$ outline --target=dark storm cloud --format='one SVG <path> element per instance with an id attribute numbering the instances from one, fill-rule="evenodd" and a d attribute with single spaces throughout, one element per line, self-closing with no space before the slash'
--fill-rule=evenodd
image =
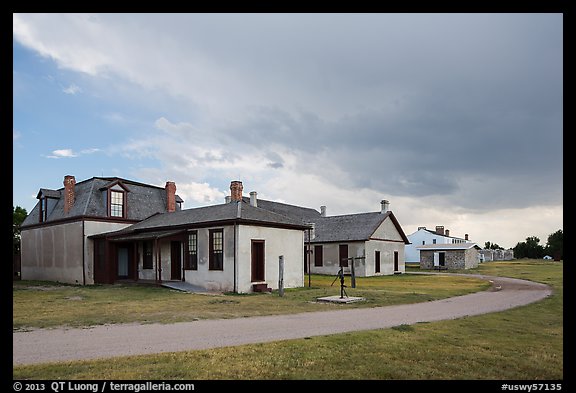
<path id="1" fill-rule="evenodd" d="M 286 61 L 285 68 L 295 84 L 305 80 L 310 86 L 301 101 L 308 103 L 295 110 L 286 105 L 261 105 L 252 107 L 247 116 L 225 133 L 240 138 L 242 142 L 264 147 L 272 143 L 286 145 L 313 158 L 315 152 L 329 152 L 330 164 L 347 172 L 354 183 L 349 186 L 393 190 L 394 194 L 418 196 L 444 195 L 465 206 L 476 206 L 493 183 L 508 196 L 494 199 L 503 207 L 516 207 L 536 203 L 557 203 L 561 199 L 562 177 L 562 78 L 562 15 L 506 14 L 451 14 L 447 15 L 348 15 L 344 24 L 334 28 L 341 16 L 317 18 L 317 32 L 311 33 L 305 17 L 301 30 L 293 36 L 298 45 L 274 35 L 276 44 L 283 43 L 271 56 Z M 308 166 L 319 175 L 326 171 L 326 165 Z M 307 59 L 288 57 L 282 50 L 289 54 L 308 55 Z M 292 90 L 278 82 L 277 88 L 293 94 Z"/>

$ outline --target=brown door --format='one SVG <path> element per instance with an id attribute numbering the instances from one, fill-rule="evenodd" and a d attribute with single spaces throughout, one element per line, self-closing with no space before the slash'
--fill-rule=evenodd
<path id="1" fill-rule="evenodd" d="M 252 240 L 252 248 L 251 246 L 252 254 L 251 258 L 252 260 L 252 269 L 251 278 L 252 282 L 263 281 L 265 280 L 265 242 L 262 240 Z"/>
<path id="2" fill-rule="evenodd" d="M 398 253 L 397 251 L 394 251 L 394 270 L 395 272 L 399 271 L 399 265 L 398 267 L 399 262 Z"/>
<path id="3" fill-rule="evenodd" d="M 181 271 L 182 267 L 181 262 L 181 241 L 171 241 L 171 280 L 181 280 Z"/>
<path id="4" fill-rule="evenodd" d="M 381 271 L 380 260 L 380 251 L 375 251 L 375 273 L 379 273 Z"/>
<path id="5" fill-rule="evenodd" d="M 345 245 L 339 245 L 339 250 L 340 266 L 343 267 L 348 267 L 348 262 L 347 257 L 348 259 L 348 245 L 344 244 Z"/>

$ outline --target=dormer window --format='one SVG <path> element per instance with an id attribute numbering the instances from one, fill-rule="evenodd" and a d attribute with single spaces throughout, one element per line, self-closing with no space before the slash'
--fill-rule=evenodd
<path id="1" fill-rule="evenodd" d="M 39 200 L 39 215 L 38 220 L 40 223 L 47 222 L 48 218 L 60 199 L 60 191 L 47 189 L 41 189 L 37 195 L 37 199 Z"/>
<path id="2" fill-rule="evenodd" d="M 110 217 L 124 217 L 124 192 L 114 190 L 110 190 Z"/>
<path id="3" fill-rule="evenodd" d="M 127 196 L 130 191 L 119 179 L 117 179 L 110 182 L 99 189 L 102 193 L 102 198 L 105 205 L 108 217 L 115 218 L 128 218 Z"/>
<path id="4" fill-rule="evenodd" d="M 112 186 L 108 188 L 108 213 L 109 217 L 126 218 L 126 202 L 127 190 L 122 185 L 117 183 Z"/>

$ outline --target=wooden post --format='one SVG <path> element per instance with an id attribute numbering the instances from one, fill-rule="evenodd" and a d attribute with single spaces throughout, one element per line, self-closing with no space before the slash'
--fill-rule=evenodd
<path id="1" fill-rule="evenodd" d="M 352 288 L 356 288 L 355 273 L 354 265 L 355 259 L 355 258 L 349 258 L 351 263 L 351 286 Z"/>
<path id="2" fill-rule="evenodd" d="M 284 293 L 283 277 L 284 269 L 284 256 L 282 255 L 280 256 L 279 257 L 279 283 L 278 281 L 279 295 L 281 297 L 283 297 Z"/>

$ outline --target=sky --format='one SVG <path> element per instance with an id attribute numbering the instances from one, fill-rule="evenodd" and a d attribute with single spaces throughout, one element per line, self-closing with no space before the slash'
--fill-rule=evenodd
<path id="1" fill-rule="evenodd" d="M 544 246 L 549 235 L 563 228 L 563 15 L 559 13 L 387 13 L 128 14 L 13 14 L 13 205 L 32 211 L 40 188 L 62 189 L 64 175 L 74 175 L 77 182 L 97 176 L 114 176 L 163 187 L 167 181 L 174 181 L 184 209 L 223 203 L 232 180 L 241 180 L 245 196 L 255 190 L 260 198 L 314 208 L 326 205 L 327 215 L 380 211 L 380 201 L 386 199 L 407 236 L 421 227 L 445 226 L 453 237 L 468 237 L 483 247 L 487 241 L 509 248 L 535 235 Z"/>

